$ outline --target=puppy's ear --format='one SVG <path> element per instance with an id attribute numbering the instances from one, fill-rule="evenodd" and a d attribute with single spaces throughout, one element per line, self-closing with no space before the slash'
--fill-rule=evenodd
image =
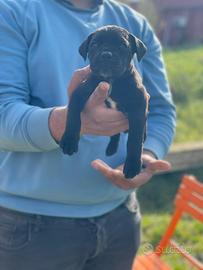
<path id="1" fill-rule="evenodd" d="M 135 35 L 130 34 L 129 37 L 130 44 L 131 46 L 132 54 L 136 53 L 137 54 L 137 58 L 139 62 L 140 62 L 140 61 L 144 55 L 146 53 L 147 49 L 144 43 L 139 39 L 134 36 Z"/>
<path id="2" fill-rule="evenodd" d="M 93 34 L 94 33 L 90 34 L 84 42 L 80 45 L 79 50 L 80 55 L 84 58 L 85 61 L 86 59 L 88 54 L 88 50 L 89 44 L 92 38 Z"/>

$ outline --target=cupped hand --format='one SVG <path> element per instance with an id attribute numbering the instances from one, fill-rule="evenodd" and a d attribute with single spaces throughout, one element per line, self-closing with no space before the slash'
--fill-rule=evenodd
<path id="1" fill-rule="evenodd" d="M 123 165 L 122 165 L 115 169 L 112 168 L 107 164 L 101 160 L 94 160 L 92 163 L 92 167 L 104 175 L 108 181 L 120 188 L 126 190 L 134 189 L 139 187 L 148 182 L 156 172 L 167 171 L 171 169 L 171 167 L 170 163 L 164 160 L 157 160 L 152 154 L 147 151 L 143 152 L 142 159 L 144 167 L 144 168 L 140 173 L 140 174 L 131 179 L 127 179 L 124 177 L 123 170 Z"/>

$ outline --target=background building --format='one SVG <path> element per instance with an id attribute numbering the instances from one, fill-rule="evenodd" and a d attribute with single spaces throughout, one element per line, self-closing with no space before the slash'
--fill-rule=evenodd
<path id="1" fill-rule="evenodd" d="M 203 43 L 203 0 L 153 0 L 156 6 L 160 17 L 160 23 L 157 27 L 158 34 L 164 45 L 181 45 L 185 43 Z"/>
<path id="2" fill-rule="evenodd" d="M 130 4 L 134 8 L 139 10 L 146 15 L 152 23 L 160 39 L 165 46 L 175 46 L 184 44 L 188 44 L 203 43 L 203 0 L 127 0 L 123 2 Z"/>

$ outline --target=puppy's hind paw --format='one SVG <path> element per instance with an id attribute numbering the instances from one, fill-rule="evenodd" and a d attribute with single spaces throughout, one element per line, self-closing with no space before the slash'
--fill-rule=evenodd
<path id="1" fill-rule="evenodd" d="M 132 178 L 139 174 L 141 170 L 141 164 L 139 163 L 140 164 L 133 162 L 126 162 L 124 166 L 124 167 L 123 171 L 125 178 Z"/>
<path id="2" fill-rule="evenodd" d="M 65 154 L 71 155 L 77 152 L 78 150 L 78 141 L 75 137 L 74 135 L 73 137 L 67 136 L 63 136 L 60 142 L 60 146 L 63 151 L 64 155 Z"/>
<path id="3" fill-rule="evenodd" d="M 108 145 L 106 151 L 106 155 L 109 156 L 110 156 L 116 153 L 118 148 L 120 136 L 120 134 L 115 134 L 117 135 L 111 136 L 111 137 Z"/>
<path id="4" fill-rule="evenodd" d="M 114 147 L 110 144 L 109 144 L 106 150 L 106 156 L 110 156 L 114 155 L 117 151 L 117 147 Z"/>

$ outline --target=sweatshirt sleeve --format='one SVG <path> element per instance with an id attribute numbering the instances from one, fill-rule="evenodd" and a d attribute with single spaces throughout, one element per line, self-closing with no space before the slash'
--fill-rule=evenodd
<path id="1" fill-rule="evenodd" d="M 149 108 L 148 118 L 147 125 L 147 138 L 144 145 L 144 149 L 150 150 L 159 158 L 164 158 L 168 151 L 173 139 L 175 131 L 176 121 L 176 114 L 175 107 L 173 103 L 172 96 L 169 87 L 168 81 L 164 64 L 162 56 L 162 51 L 160 43 L 154 33 L 147 21 L 144 21 L 143 37 L 142 38 L 148 49 L 146 54 L 143 58 L 141 64 L 143 75 L 143 82 L 146 88 L 150 95 Z"/>
<path id="2" fill-rule="evenodd" d="M 52 137 L 49 130 L 48 124 L 48 120 L 50 113 L 53 108 L 42 108 L 30 105 L 30 90 L 27 66 L 28 46 L 19 23 L 9 8 L 6 1 L 1 1 L 0 4 L 0 150 L 13 151 L 48 151 L 56 149 L 58 146 Z"/>

